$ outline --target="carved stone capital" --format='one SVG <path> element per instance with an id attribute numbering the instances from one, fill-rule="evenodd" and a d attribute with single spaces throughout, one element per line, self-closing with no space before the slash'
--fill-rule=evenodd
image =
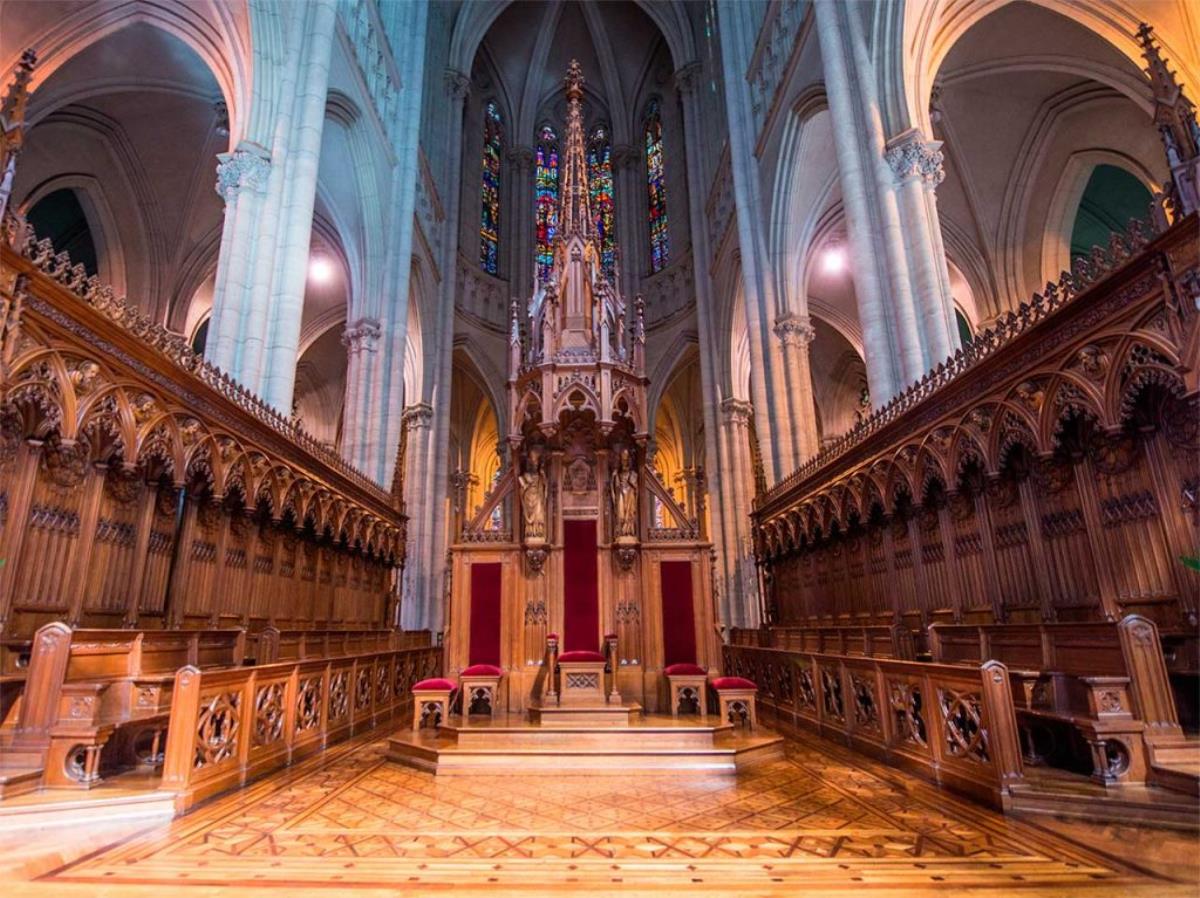
<path id="1" fill-rule="evenodd" d="M 683 94 L 689 94 L 697 88 L 701 79 L 703 68 L 699 62 L 690 62 L 674 72 L 674 77 L 677 88 Z"/>
<path id="2" fill-rule="evenodd" d="M 531 168 L 534 160 L 534 150 L 528 146 L 513 146 L 506 152 L 506 158 L 515 165 L 518 169 L 523 170 Z"/>
<path id="3" fill-rule="evenodd" d="M 754 410 L 750 402 L 733 398 L 723 400 L 720 407 L 724 421 L 735 426 L 748 426 L 753 417 Z"/>
<path id="4" fill-rule="evenodd" d="M 470 79 L 468 75 L 454 68 L 446 68 L 444 75 L 444 84 L 447 95 L 455 101 L 464 101 L 470 94 Z"/>
<path id="5" fill-rule="evenodd" d="M 261 193 L 265 192 L 271 165 L 269 155 L 266 150 L 254 144 L 244 142 L 231 153 L 218 153 L 216 192 L 229 204 L 243 189 Z"/>
<path id="6" fill-rule="evenodd" d="M 411 432 L 431 428 L 433 412 L 432 406 L 427 403 L 422 402 L 410 405 L 405 408 L 402 415 L 402 421 L 407 430 Z"/>
<path id="7" fill-rule="evenodd" d="M 641 152 L 637 146 L 630 144 L 620 144 L 612 146 L 612 164 L 615 173 L 639 165 L 642 157 Z"/>
<path id="8" fill-rule="evenodd" d="M 354 354 L 364 351 L 371 353 L 375 352 L 382 331 L 380 321 L 374 318 L 364 317 L 348 325 L 342 334 L 342 342 L 346 347 L 349 354 Z"/>
<path id="9" fill-rule="evenodd" d="M 898 184 L 918 177 L 931 187 L 937 187 L 945 178 L 941 141 L 925 141 L 920 131 L 914 128 L 904 132 L 891 140 L 885 150 L 885 158 L 891 169 Z"/>
<path id="10" fill-rule="evenodd" d="M 775 334 L 785 346 L 807 347 L 815 337 L 815 329 L 808 315 L 787 314 L 776 319 L 774 330 Z"/>

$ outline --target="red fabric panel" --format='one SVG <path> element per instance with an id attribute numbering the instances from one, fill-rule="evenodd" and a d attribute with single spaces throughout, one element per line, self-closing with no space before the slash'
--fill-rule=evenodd
<path id="1" fill-rule="evenodd" d="M 688 561 L 661 561 L 660 568 L 662 613 L 663 619 L 664 666 L 680 663 L 695 664 L 696 652 L 692 580 L 692 563 Z"/>
<path id="2" fill-rule="evenodd" d="M 490 563 L 472 563 L 471 568 L 469 659 L 471 664 L 500 665 L 501 591 L 501 563 Z"/>
<path id="3" fill-rule="evenodd" d="M 595 651 L 599 644 L 599 616 L 596 520 L 563 520 L 564 556 L 564 651 L 576 650 Z"/>

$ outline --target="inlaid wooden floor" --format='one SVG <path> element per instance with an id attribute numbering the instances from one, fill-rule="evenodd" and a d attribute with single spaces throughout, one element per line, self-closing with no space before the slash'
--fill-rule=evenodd
<path id="1" fill-rule="evenodd" d="M 1195 837 L 1175 837 L 1173 852 L 1193 850 L 1164 874 L 1117 856 L 1123 840 L 1096 827 L 1084 832 L 1101 850 L 1090 850 L 1039 825 L 1004 817 L 943 793 L 924 782 L 807 738 L 789 743 L 785 758 L 732 776 L 605 776 L 552 779 L 521 776 L 441 777 L 407 769 L 384 759 L 384 740 L 350 744 L 204 807 L 179 820 L 144 830 L 19 886 L 5 886 L 8 895 L 157 895 L 169 884 L 179 898 L 254 893 L 301 895 L 310 889 L 461 891 L 503 893 L 680 891 L 701 894 L 794 894 L 801 885 L 807 895 L 882 887 L 892 895 L 944 891 L 960 894 L 1113 895 L 1196 895 Z"/>

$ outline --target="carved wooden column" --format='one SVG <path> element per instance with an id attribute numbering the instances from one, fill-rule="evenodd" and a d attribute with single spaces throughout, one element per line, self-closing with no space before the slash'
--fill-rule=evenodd
<path id="1" fill-rule="evenodd" d="M 0 557 L 10 560 L 0 570 L 0 633 L 6 633 L 11 611 L 16 564 L 11 560 L 20 557 L 28 531 L 27 525 L 39 464 L 42 445 L 40 441 L 20 441 L 12 440 L 4 446 L 9 460 L 6 464 L 0 463 L 0 470 L 10 481 L 6 521 L 0 540 Z"/>
<path id="2" fill-rule="evenodd" d="M 107 465 L 93 465 L 87 469 L 81 486 L 83 497 L 80 507 L 79 537 L 71 560 L 71 568 L 64 580 L 64 598 L 69 609 L 68 624 L 77 627 L 82 617 L 88 573 L 88 569 L 95 540 L 97 524 L 107 471 Z"/>
<path id="3" fill-rule="evenodd" d="M 133 628 L 137 626 L 139 614 L 139 601 L 143 591 L 150 552 L 150 543 L 158 498 L 156 485 L 152 483 L 148 484 L 143 481 L 137 498 L 138 506 L 136 514 L 135 536 L 127 599 L 123 624 L 126 628 Z"/>
<path id="4" fill-rule="evenodd" d="M 1120 620 L 1121 612 L 1117 589 L 1105 544 L 1102 518 L 1095 486 L 1099 474 L 1089 453 L 1084 453 L 1073 467 L 1074 476 L 1098 580 L 1100 606 L 1104 619 L 1112 621 Z"/>
<path id="5" fill-rule="evenodd" d="M 1049 569 L 1043 546 L 1041 520 L 1035 488 L 1031 476 L 1026 476 L 1017 481 L 1018 494 L 1026 529 L 1028 544 L 1038 586 L 1042 620 L 1049 621 L 1054 619 L 1053 592 L 1049 577 Z M 1048 459 L 1045 464 L 1052 465 L 1054 460 Z"/>

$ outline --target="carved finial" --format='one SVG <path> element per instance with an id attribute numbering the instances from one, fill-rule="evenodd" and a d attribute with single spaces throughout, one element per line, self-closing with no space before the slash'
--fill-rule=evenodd
<path id="1" fill-rule="evenodd" d="M 583 86 L 585 82 L 583 76 L 581 67 L 579 63 L 576 59 L 572 59 L 568 66 L 567 76 L 564 79 L 564 84 L 568 101 L 577 100 L 581 100 L 583 96 Z"/>
<path id="2" fill-rule="evenodd" d="M 23 142 L 25 110 L 29 95 L 29 86 L 36 61 L 36 53 L 28 48 L 22 55 L 14 72 L 13 79 L 0 102 L 0 217 L 4 213 L 15 175 L 15 163 Z"/>
<path id="3" fill-rule="evenodd" d="M 564 238 L 577 234 L 585 239 L 592 235 L 592 220 L 590 210 L 583 126 L 582 103 L 584 82 L 581 68 L 576 60 L 572 60 L 564 81 L 568 103 L 566 146 L 562 177 L 560 220 L 560 231 Z"/>
<path id="4" fill-rule="evenodd" d="M 1197 122 L 1195 108 L 1184 92 L 1160 51 L 1151 26 L 1142 22 L 1137 33 L 1147 65 L 1145 71 L 1149 79 L 1155 105 L 1154 120 L 1160 134 L 1174 187 L 1168 191 L 1170 204 L 1176 207 L 1177 212 L 1186 215 L 1200 207 L 1200 126 Z"/>

